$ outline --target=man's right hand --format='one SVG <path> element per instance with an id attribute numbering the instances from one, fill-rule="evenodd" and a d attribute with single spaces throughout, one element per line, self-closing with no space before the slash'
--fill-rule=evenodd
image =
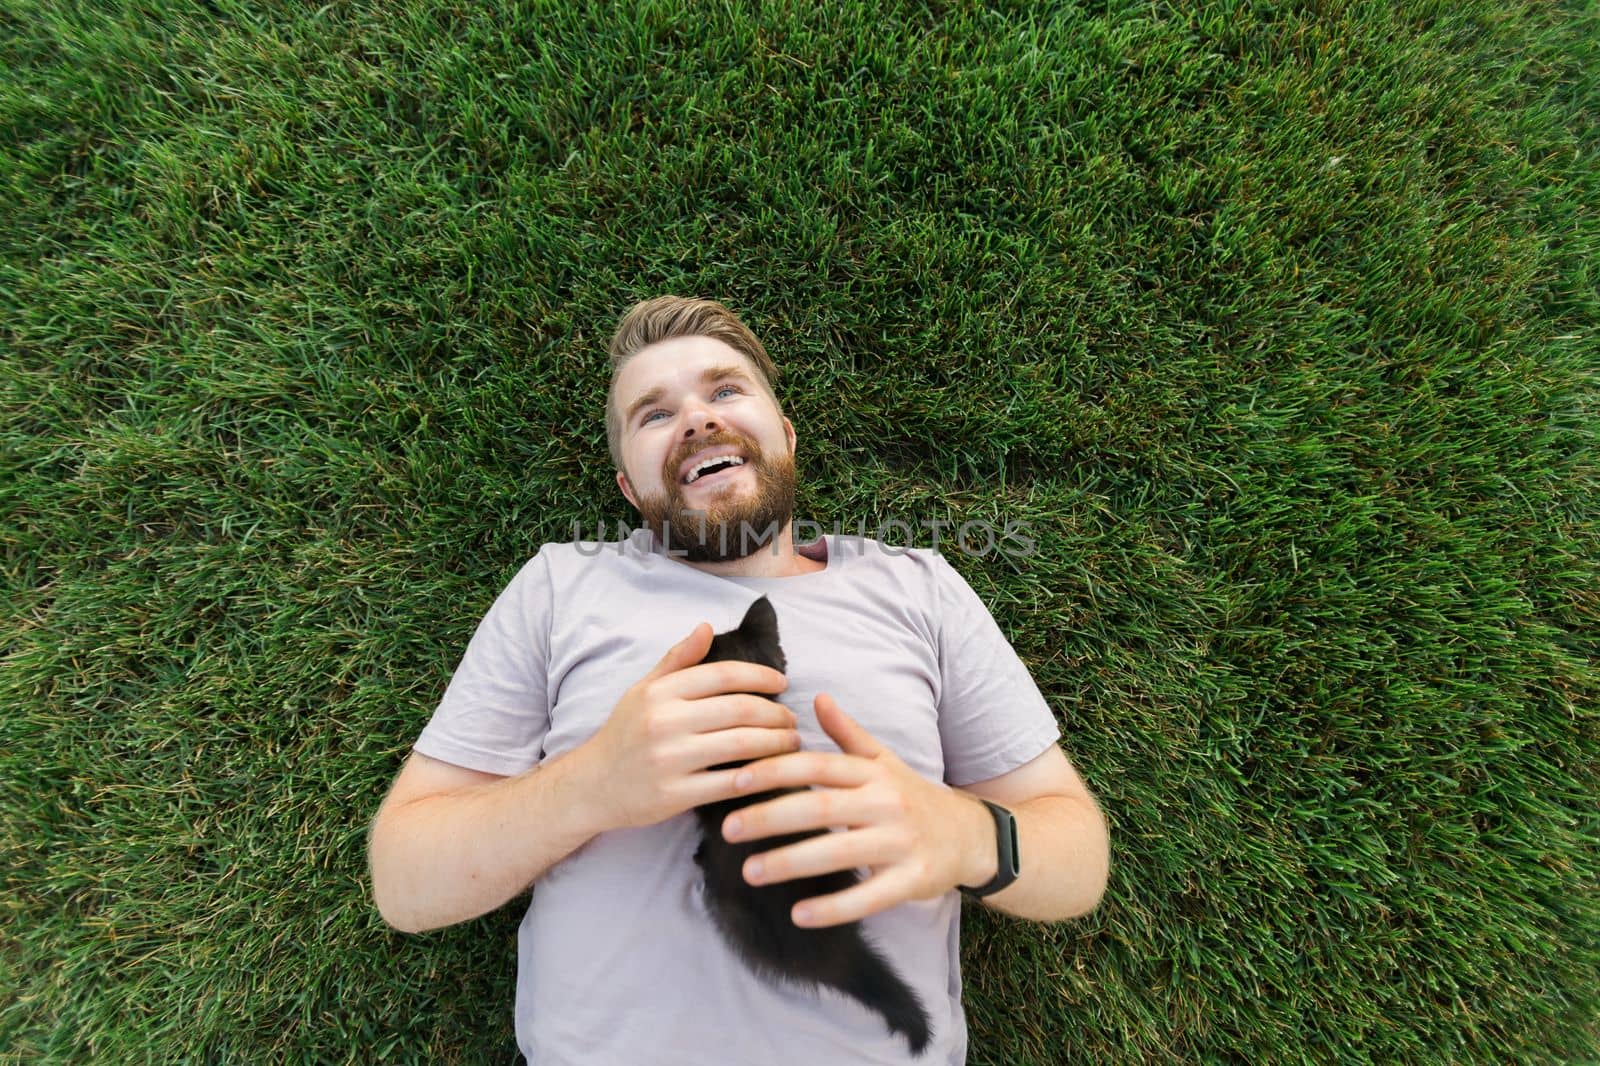
<path id="1" fill-rule="evenodd" d="M 801 747 L 794 713 L 777 702 L 751 693 L 784 691 L 788 682 L 780 671 L 753 663 L 728 661 L 699 665 L 712 644 L 712 626 L 701 622 L 688 637 L 671 648 L 652 670 L 624 693 L 604 725 L 580 748 L 598 782 L 594 795 L 605 808 L 605 820 L 609 828 L 634 828 L 652 825 L 700 805 L 735 797 L 737 768 L 707 772 L 706 767 L 796 751 Z"/>

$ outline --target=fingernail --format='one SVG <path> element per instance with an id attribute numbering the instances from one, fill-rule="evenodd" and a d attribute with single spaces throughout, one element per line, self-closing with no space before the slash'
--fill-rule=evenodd
<path id="1" fill-rule="evenodd" d="M 753 774 L 749 771 L 743 771 L 736 775 L 735 782 L 736 787 L 740 789 L 748 788 L 753 783 Z"/>
<path id="2" fill-rule="evenodd" d="M 730 839 L 736 838 L 739 833 L 742 829 L 742 819 L 737 816 L 731 816 L 725 824 L 725 836 Z"/>
<path id="3" fill-rule="evenodd" d="M 798 906 L 794 912 L 794 919 L 797 924 L 805 924 L 811 921 L 813 913 L 810 907 L 804 906 Z"/>
<path id="4" fill-rule="evenodd" d="M 746 877 L 748 881 L 753 882 L 759 880 L 762 875 L 764 867 L 762 860 L 758 859 L 751 859 L 746 865 Z"/>

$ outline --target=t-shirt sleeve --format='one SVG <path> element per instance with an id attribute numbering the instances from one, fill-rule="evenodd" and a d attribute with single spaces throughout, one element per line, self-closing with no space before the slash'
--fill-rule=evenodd
<path id="1" fill-rule="evenodd" d="M 985 606 L 960 573 L 940 555 L 932 554 L 938 592 L 936 627 L 941 686 L 938 713 L 939 730 L 944 753 L 946 782 L 959 787 L 997 777 L 1038 757 L 1059 740 L 1062 731 L 1030 673 Z"/>
<path id="2" fill-rule="evenodd" d="M 540 762 L 540 751 L 549 727 L 547 670 L 552 603 L 549 561 L 543 549 L 510 580 L 481 620 L 437 708 L 413 746 L 421 754 L 466 768 L 508 776 L 523 772 Z"/>

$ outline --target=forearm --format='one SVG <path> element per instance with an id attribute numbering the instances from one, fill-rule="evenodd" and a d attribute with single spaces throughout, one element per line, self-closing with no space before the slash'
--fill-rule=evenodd
<path id="1" fill-rule="evenodd" d="M 580 748 L 522 774 L 440 796 L 431 796 L 378 813 L 368 843 L 375 903 L 387 923 L 406 932 L 423 932 L 475 918 L 502 906 L 604 828 L 597 820 Z"/>
<path id="2" fill-rule="evenodd" d="M 1060 796 L 1046 796 L 1013 806 L 1006 805 L 1016 818 L 1021 869 L 1012 885 L 983 899 L 984 903 L 1009 914 L 1038 921 L 1052 922 L 1079 917 L 1095 909 L 1104 893 L 1109 874 L 1109 838 L 1105 820 L 1092 800 Z M 980 818 L 969 822 L 966 875 L 961 884 L 979 886 L 994 877 L 997 864 L 993 818 L 981 802 L 974 802 Z"/>

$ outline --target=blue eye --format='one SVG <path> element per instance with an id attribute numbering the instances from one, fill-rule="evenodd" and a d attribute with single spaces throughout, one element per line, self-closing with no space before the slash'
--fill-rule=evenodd
<path id="1" fill-rule="evenodd" d="M 731 391 L 737 394 L 742 393 L 741 389 L 734 385 L 729 384 L 725 384 L 717 387 L 712 394 L 712 398 L 714 399 L 725 391 Z M 665 414 L 665 411 L 658 409 L 646 415 L 641 421 L 641 425 L 650 423 L 659 414 Z"/>

